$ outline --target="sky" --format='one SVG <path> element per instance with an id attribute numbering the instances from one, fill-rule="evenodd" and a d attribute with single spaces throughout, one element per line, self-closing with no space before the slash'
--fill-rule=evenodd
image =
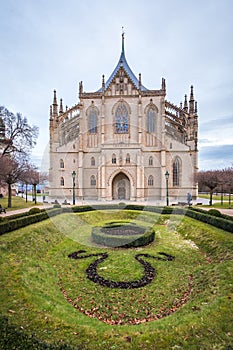
<path id="1" fill-rule="evenodd" d="M 164 1 L 150 0 L 121 0 L 115 1 L 97 0 L 0 0 L 0 104 L 13 112 L 19 112 L 28 119 L 29 124 L 39 126 L 40 132 L 36 147 L 32 151 L 31 160 L 40 167 L 43 156 L 49 141 L 49 107 L 53 99 L 53 90 L 56 89 L 58 99 L 62 98 L 64 105 L 70 107 L 78 103 L 78 84 L 82 79 L 85 92 L 97 91 L 101 87 L 103 73 L 106 81 L 118 62 L 121 51 L 121 34 L 123 25 L 125 34 L 125 52 L 128 63 L 135 75 L 142 74 L 142 84 L 149 89 L 160 89 L 162 76 L 166 79 L 167 94 L 165 99 L 179 106 L 185 94 L 190 95 L 190 86 L 194 85 L 194 96 L 198 103 L 199 129 L 199 170 L 220 169 L 233 165 L 233 0 L 168 0 Z"/>

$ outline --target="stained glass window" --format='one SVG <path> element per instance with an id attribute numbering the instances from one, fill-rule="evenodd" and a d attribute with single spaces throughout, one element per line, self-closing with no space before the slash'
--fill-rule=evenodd
<path id="1" fill-rule="evenodd" d="M 96 179 L 94 175 L 92 175 L 90 179 L 91 186 L 96 186 Z"/>
<path id="2" fill-rule="evenodd" d="M 180 178 L 181 170 L 180 161 L 177 157 L 173 163 L 173 186 L 180 186 Z"/>
<path id="3" fill-rule="evenodd" d="M 126 107 L 124 103 L 123 102 L 118 105 L 115 115 L 115 133 L 128 133 L 129 129 L 129 123 L 128 112 Z"/>
<path id="4" fill-rule="evenodd" d="M 154 180 L 152 175 L 150 175 L 148 179 L 148 186 L 153 186 L 154 184 Z"/>
<path id="5" fill-rule="evenodd" d="M 149 166 L 152 166 L 153 164 L 153 159 L 152 155 L 149 159 Z"/>
<path id="6" fill-rule="evenodd" d="M 112 164 L 116 164 L 116 155 L 114 153 L 112 156 Z"/>
<path id="7" fill-rule="evenodd" d="M 89 133 L 97 133 L 97 114 L 95 110 L 93 109 L 92 108 L 89 114 Z"/>
<path id="8" fill-rule="evenodd" d="M 155 132 L 155 112 L 153 108 L 150 108 L 147 113 L 147 130 L 150 134 L 151 133 Z"/>

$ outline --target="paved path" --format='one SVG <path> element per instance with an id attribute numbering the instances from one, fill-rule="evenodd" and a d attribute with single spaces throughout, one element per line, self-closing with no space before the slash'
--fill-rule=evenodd
<path id="1" fill-rule="evenodd" d="M 40 209 L 52 208 L 54 206 L 52 205 L 37 205 L 39 206 L 28 207 L 30 208 L 25 208 L 14 210 L 10 210 L 10 211 L 8 210 L 7 209 L 6 214 L 1 212 L 0 217 L 8 216 L 12 215 L 26 212 L 33 208 L 37 208 L 36 207 Z"/>
<path id="2" fill-rule="evenodd" d="M 42 204 L 28 208 L 19 209 L 10 211 L 7 211 L 6 214 L 1 212 L 0 217 L 9 216 L 15 214 L 26 212 L 30 210 L 32 208 L 37 207 L 41 209 L 53 208 L 52 207 L 54 206 L 51 204 L 47 204 L 41 205 Z M 207 211 L 211 209 L 216 209 L 222 213 L 226 215 L 233 216 L 233 209 L 227 209 L 215 208 L 198 206 L 198 208 L 202 209 Z M 102 203 L 100 202 L 96 203 L 98 202 L 93 203 L 89 202 L 85 203 L 84 202 L 82 203 L 78 203 L 75 205 L 83 205 L 87 204 L 88 205 L 100 204 Z M 143 203 L 139 203 L 134 202 L 130 204 L 141 204 Z M 101 204 L 106 204 L 107 203 L 103 203 Z M 145 205 L 147 204 L 145 203 L 144 203 Z M 151 205 L 153 205 L 152 202 Z M 110 202 L 109 204 L 111 204 Z M 69 207 L 71 207 L 70 205 Z"/>

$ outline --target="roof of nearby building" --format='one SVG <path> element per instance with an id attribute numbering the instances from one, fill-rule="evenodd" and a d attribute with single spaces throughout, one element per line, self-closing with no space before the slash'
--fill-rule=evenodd
<path id="1" fill-rule="evenodd" d="M 132 71 L 128 64 L 125 56 L 124 43 L 124 32 L 122 35 L 122 49 L 121 53 L 120 58 L 114 70 L 110 76 L 105 84 L 105 89 L 109 89 L 108 88 L 119 70 L 122 66 L 134 84 L 137 89 L 139 88 L 139 81 L 138 79 Z M 142 85 L 141 88 L 142 92 L 143 91 L 149 90 Z M 100 92 L 102 91 L 102 88 L 101 88 L 97 91 Z"/>

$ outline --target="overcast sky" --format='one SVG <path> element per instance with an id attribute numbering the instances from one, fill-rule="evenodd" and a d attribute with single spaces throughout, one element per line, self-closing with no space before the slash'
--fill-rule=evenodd
<path id="1" fill-rule="evenodd" d="M 148 0 L 120 0 L 116 1 L 98 0 L 0 0 L 0 71 L 1 75 L 0 96 L 0 103 L 13 112 L 19 112 L 28 118 L 30 124 L 39 125 L 40 134 L 36 148 L 32 152 L 33 161 L 39 166 L 44 151 L 49 140 L 49 106 L 52 102 L 54 88 L 58 98 L 63 98 L 64 104 L 70 107 L 78 103 L 78 84 L 82 79 L 85 91 L 97 91 L 101 86 L 102 73 L 108 78 L 117 64 L 121 51 L 121 29 L 124 25 L 126 58 L 135 75 L 142 74 L 142 83 L 149 89 L 160 89 L 162 76 L 166 79 L 167 89 L 167 100 L 179 106 L 185 95 L 190 93 L 190 85 L 194 85 L 195 98 L 198 103 L 199 125 L 199 169 L 216 169 L 233 165 L 233 0 L 168 0 L 164 1 Z"/>

